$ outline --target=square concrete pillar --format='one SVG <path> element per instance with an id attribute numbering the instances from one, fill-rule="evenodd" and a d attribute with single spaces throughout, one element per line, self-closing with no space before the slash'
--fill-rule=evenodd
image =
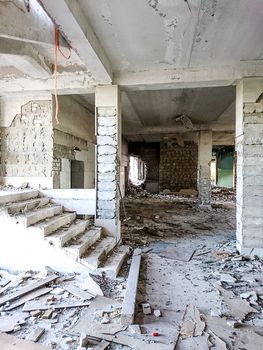
<path id="1" fill-rule="evenodd" d="M 237 178 L 236 189 L 237 193 L 236 214 L 236 223 L 237 249 L 241 254 L 250 255 L 257 255 L 263 257 L 263 104 L 261 99 L 261 95 L 263 91 L 263 78 L 247 78 L 240 82 L 237 87 L 236 94 L 236 140 L 237 162 Z"/>
<path id="2" fill-rule="evenodd" d="M 198 156 L 198 180 L 199 202 L 199 206 L 211 206 L 211 181 L 210 164 L 212 157 L 212 130 L 204 130 L 199 132 Z"/>
<path id="3" fill-rule="evenodd" d="M 96 162 L 96 213 L 95 224 L 101 226 L 105 230 L 108 235 L 116 237 L 116 241 L 120 240 L 120 202 L 120 194 L 119 190 L 120 180 L 121 137 L 121 118 L 120 95 L 118 86 L 112 85 L 107 86 L 100 86 L 96 88 L 95 94 L 96 116 L 96 131 L 97 139 Z"/>

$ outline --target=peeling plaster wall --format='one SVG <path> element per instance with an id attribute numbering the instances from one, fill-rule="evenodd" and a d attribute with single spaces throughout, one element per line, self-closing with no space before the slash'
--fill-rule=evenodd
<path id="1" fill-rule="evenodd" d="M 97 110 L 97 121 L 98 119 L 97 134 L 98 143 L 97 152 L 97 200 L 96 217 L 99 219 L 114 219 L 119 217 L 119 210 L 116 199 L 118 191 L 117 182 L 119 177 L 118 168 L 117 137 L 118 120 L 117 109 L 113 107 L 99 107 Z"/>
<path id="2" fill-rule="evenodd" d="M 33 100 L 21 106 L 21 114 L 17 114 L 9 127 L 1 128 L 1 178 L 2 182 L 16 185 L 20 185 L 24 182 L 28 182 L 32 187 L 48 187 L 52 186 L 52 181 L 53 169 L 52 165 L 53 157 L 53 137 L 52 114 L 52 104 L 50 100 Z"/>
<path id="3" fill-rule="evenodd" d="M 238 250 L 244 254 L 255 254 L 261 257 L 263 256 L 263 220 L 262 215 L 263 193 L 263 105 L 262 101 L 256 102 L 246 102 L 245 98 L 248 93 L 246 85 L 244 87 L 244 93 L 242 82 L 237 87 L 237 117 L 236 140 L 237 162 L 237 200 L 237 244 Z M 263 88 L 262 82 L 261 88 Z"/>

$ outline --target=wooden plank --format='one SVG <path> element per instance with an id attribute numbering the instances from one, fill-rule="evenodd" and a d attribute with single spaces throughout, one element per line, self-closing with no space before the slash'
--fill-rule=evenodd
<path id="1" fill-rule="evenodd" d="M 141 253 L 142 255 L 141 249 L 136 248 L 133 254 L 133 255 L 128 277 L 125 296 L 124 299 L 121 314 L 121 323 L 124 325 L 128 325 L 133 324 L 135 311 L 136 298 L 137 292 L 137 288 L 139 277 L 141 258 Z"/>
<path id="2" fill-rule="evenodd" d="M 36 343 L 30 341 L 24 340 L 18 338 L 4 333 L 0 333 L 0 349 L 3 350 L 52 350 L 52 348 L 50 347 L 46 347 L 42 345 L 38 344 L 34 344 Z"/>
<path id="3" fill-rule="evenodd" d="M 109 342 L 102 340 L 104 341 L 102 341 L 93 349 L 96 350 L 103 350 L 107 349 L 110 344 Z"/>
<path id="4" fill-rule="evenodd" d="M 52 308 L 52 310 L 58 309 L 71 308 L 89 306 L 90 304 L 90 302 L 82 302 L 74 303 L 68 304 L 70 303 L 65 303 L 55 304 L 51 306 L 49 305 L 45 305 L 44 303 L 37 301 L 30 301 L 24 304 L 23 310 L 24 312 L 28 312 L 36 310 L 40 310 L 43 311 Z"/>
<path id="5" fill-rule="evenodd" d="M 24 304 L 25 303 L 33 299 L 37 298 L 41 296 L 49 293 L 54 288 L 42 288 L 42 289 L 29 293 L 23 297 L 22 297 L 16 302 L 12 304 L 8 307 L 3 310 L 8 311 L 9 311 Z"/>
<path id="6" fill-rule="evenodd" d="M 22 288 L 20 290 L 10 294 L 0 299 L 0 306 L 6 303 L 6 302 L 10 302 L 24 295 L 37 289 L 42 287 L 58 278 L 58 276 L 56 275 L 52 275 L 48 277 L 30 285 Z"/>
<path id="7" fill-rule="evenodd" d="M 64 289 L 73 295 L 81 299 L 82 300 L 89 300 L 95 297 L 95 296 L 87 292 L 82 290 L 79 287 L 71 285 L 69 286 L 64 286 Z"/>

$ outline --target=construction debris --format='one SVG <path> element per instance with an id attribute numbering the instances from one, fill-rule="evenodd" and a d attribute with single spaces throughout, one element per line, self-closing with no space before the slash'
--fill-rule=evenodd
<path id="1" fill-rule="evenodd" d="M 193 337 L 200 336 L 202 335 L 204 330 L 206 326 L 205 322 L 202 320 L 201 315 L 199 311 L 195 306 L 191 305 L 187 307 L 185 314 L 183 323 L 180 332 L 183 338 Z"/>

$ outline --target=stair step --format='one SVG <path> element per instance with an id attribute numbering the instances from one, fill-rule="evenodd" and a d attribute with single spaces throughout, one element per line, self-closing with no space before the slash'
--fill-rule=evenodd
<path id="1" fill-rule="evenodd" d="M 78 220 L 74 223 L 68 228 L 61 229 L 49 236 L 49 241 L 55 245 L 55 246 L 62 247 L 70 240 L 86 230 L 86 229 L 89 224 L 89 220 Z"/>
<path id="2" fill-rule="evenodd" d="M 110 278 L 116 278 L 122 266 L 124 261 L 128 255 L 130 251 L 130 250 L 129 246 L 123 245 L 118 247 L 112 253 L 112 254 L 108 259 L 103 267 L 99 268 L 97 272 L 102 273 L 102 272 L 106 273 L 106 276 Z"/>
<path id="3" fill-rule="evenodd" d="M 4 190 L 0 195 L 0 205 L 4 205 L 10 203 L 22 201 L 27 200 L 33 198 L 35 198 L 39 196 L 39 191 L 37 190 L 27 190 L 29 191 L 13 192 L 15 193 L 7 192 L 5 195 Z"/>
<path id="4" fill-rule="evenodd" d="M 28 211 L 31 210 L 42 207 L 48 204 L 49 202 L 49 198 L 45 197 L 41 197 L 34 199 L 30 199 L 28 200 L 15 203 L 8 205 L 5 207 L 6 211 L 9 215 L 13 215 L 23 213 Z"/>
<path id="5" fill-rule="evenodd" d="M 92 228 L 88 230 L 82 235 L 74 242 L 68 242 L 72 244 L 69 247 L 65 248 L 68 254 L 78 258 L 82 257 L 87 250 L 89 248 L 96 243 L 96 241 L 100 239 L 101 237 L 102 229 L 100 228 Z"/>
<path id="6" fill-rule="evenodd" d="M 56 206 L 54 205 L 52 206 L 48 206 L 38 210 L 27 213 L 26 213 L 22 216 L 18 216 L 16 221 L 22 224 L 26 227 L 28 227 L 46 219 L 62 213 L 63 209 L 64 208 L 60 205 Z"/>
<path id="7" fill-rule="evenodd" d="M 74 213 L 65 213 L 60 215 L 59 215 L 52 218 L 41 223 L 35 224 L 37 225 L 32 226 L 33 228 L 37 228 L 43 233 L 45 237 L 49 235 L 57 230 L 63 226 L 69 224 L 76 219 L 76 214 Z"/>
<path id="8" fill-rule="evenodd" d="M 87 256 L 80 259 L 79 262 L 83 265 L 94 271 L 98 268 L 100 264 L 102 259 L 115 247 L 116 243 L 116 238 L 112 237 L 107 237 L 103 239 L 96 245 L 94 251 L 90 250 L 87 252 Z"/>

